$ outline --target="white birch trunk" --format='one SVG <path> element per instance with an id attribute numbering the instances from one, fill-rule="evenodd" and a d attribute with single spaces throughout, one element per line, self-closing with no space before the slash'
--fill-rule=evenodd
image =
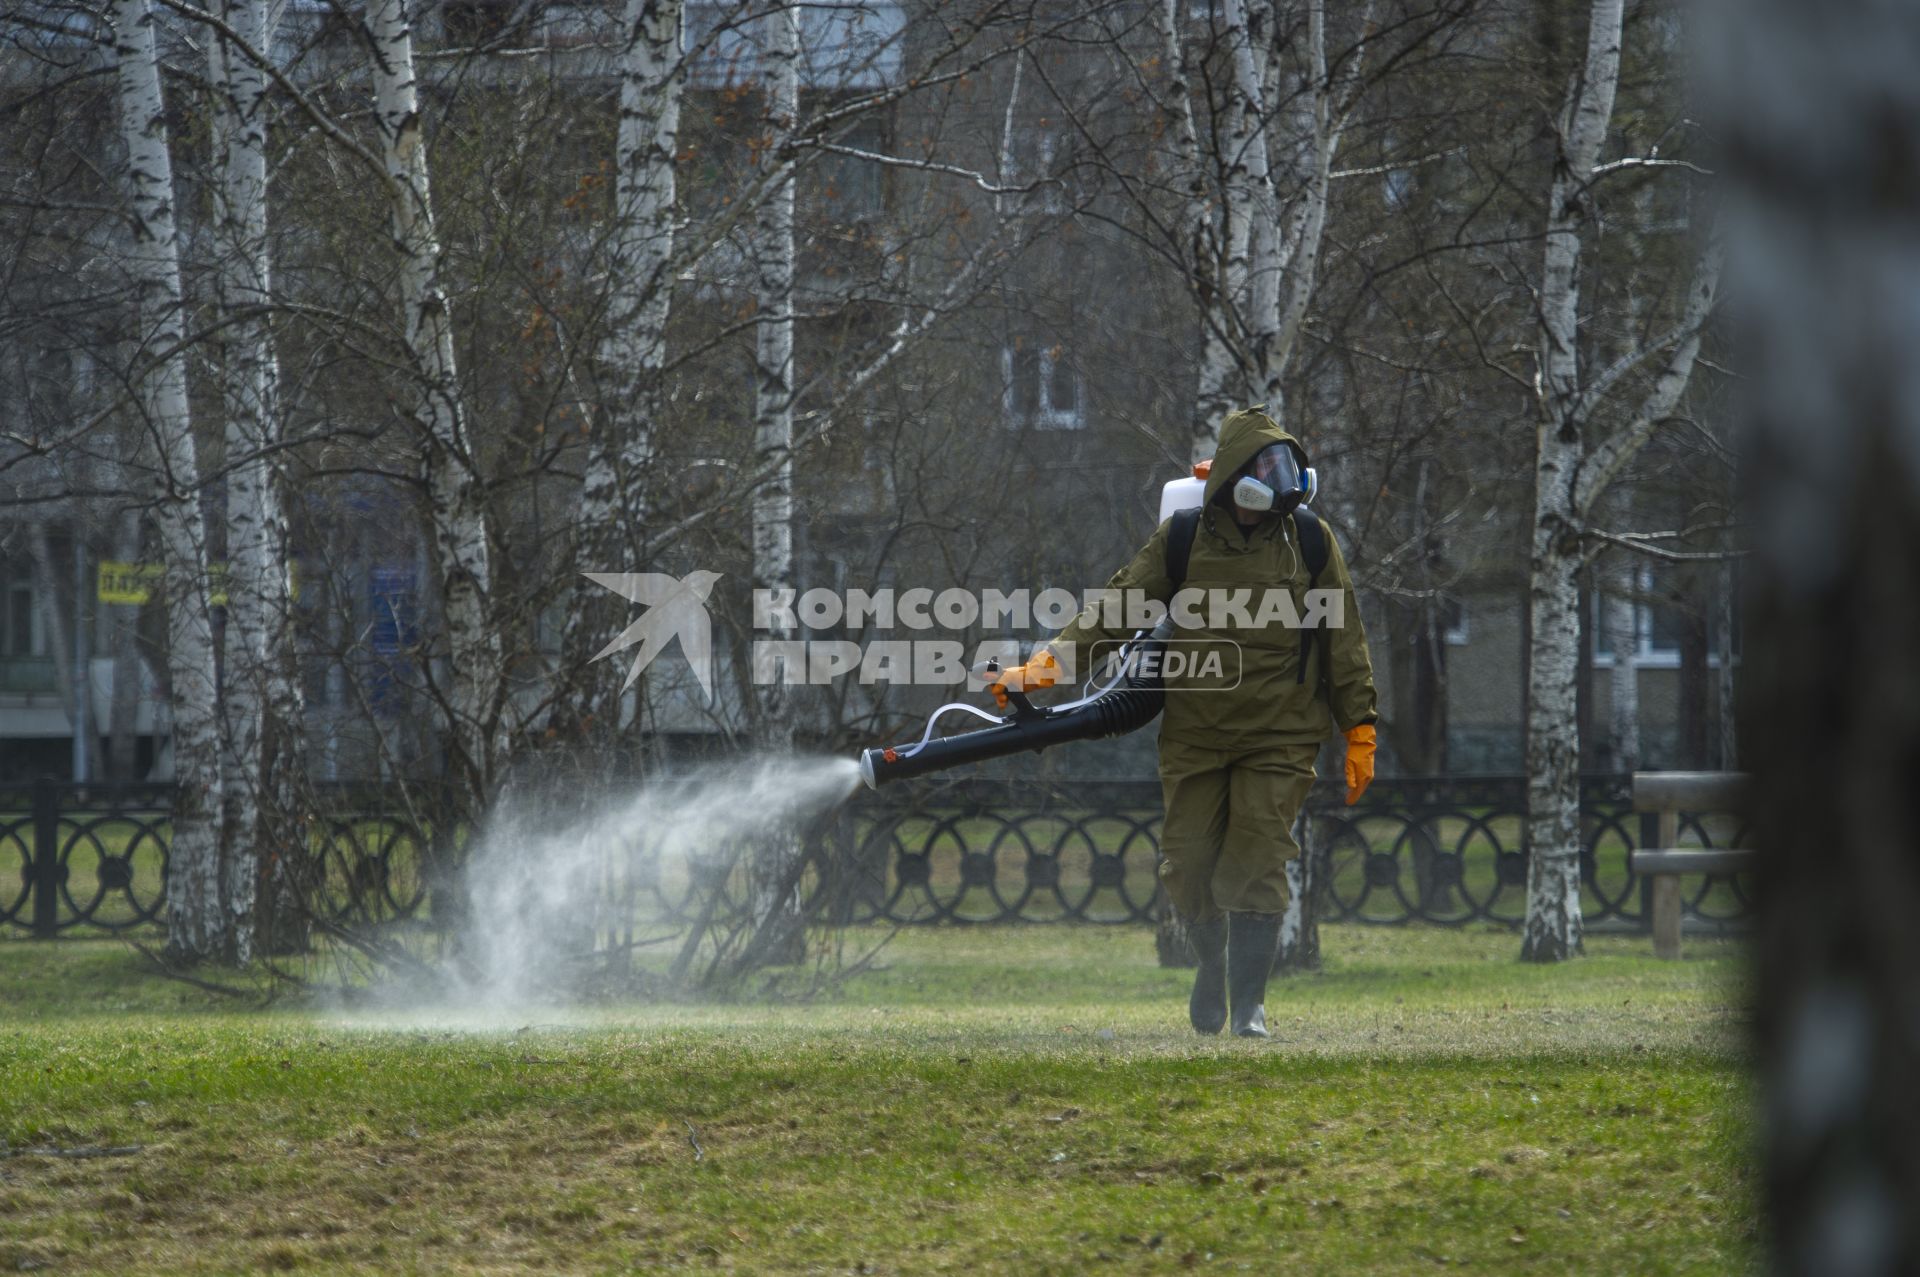
<path id="1" fill-rule="evenodd" d="M 1279 208 L 1273 181 L 1266 83 L 1274 78 L 1276 53 L 1271 27 L 1276 17 L 1268 0 L 1256 0 L 1250 7 L 1241 0 L 1226 0 L 1225 15 L 1233 73 L 1224 171 L 1229 223 L 1227 275 L 1230 295 L 1236 308 L 1242 348 L 1243 394 L 1250 399 L 1265 399 L 1276 360 L 1282 354 L 1275 347 L 1281 285 Z"/>
<path id="2" fill-rule="evenodd" d="M 1212 159 L 1219 172 L 1221 247 L 1211 314 L 1202 314 L 1202 377 L 1197 414 L 1207 456 L 1217 443 L 1220 421 L 1227 413 L 1248 403 L 1251 389 L 1249 351 L 1257 318 L 1250 292 L 1256 243 L 1268 247 L 1272 205 L 1261 81 L 1265 54 L 1257 58 L 1245 0 L 1228 0 L 1223 9 L 1223 41 L 1232 65 L 1218 129 L 1219 146 Z"/>
<path id="3" fill-rule="evenodd" d="M 1255 114 L 1261 125 L 1252 135 L 1246 191 L 1253 222 L 1246 300 L 1248 400 L 1264 401 L 1275 420 L 1287 423 L 1284 380 L 1314 287 L 1331 185 L 1331 164 L 1341 136 L 1326 65 L 1326 18 L 1324 4 L 1308 3 L 1305 64 L 1295 96 L 1278 130 L 1268 123 L 1277 87 L 1283 82 L 1282 47 L 1274 33 L 1281 16 L 1265 2 L 1249 15 L 1245 39 L 1235 48 L 1235 79 L 1243 109 Z M 1315 869 L 1312 854 L 1303 841 L 1303 856 L 1288 865 L 1291 892 L 1283 920 L 1275 970 L 1312 970 L 1319 966 Z M 1274 170 L 1277 151 L 1292 187 L 1291 204 L 1283 216 Z M 1303 834 L 1312 822 L 1302 821 Z"/>
<path id="4" fill-rule="evenodd" d="M 268 242 L 267 81 L 260 67 L 216 36 L 208 43 L 216 98 L 215 237 L 224 332 L 222 392 L 228 462 L 226 679 L 224 705 L 228 747 L 226 900 L 233 918 L 236 956 L 244 963 L 254 946 L 255 894 L 264 877 L 273 903 L 263 916 L 276 931 L 272 946 L 284 951 L 299 933 L 294 875 L 304 854 L 287 822 L 300 769 L 301 696 L 295 674 L 283 474 L 275 451 L 282 437 L 278 393 L 279 371 L 269 320 L 271 261 Z M 269 48 L 273 38 L 267 0 L 225 0 L 223 19 L 251 48 Z"/>
<path id="5" fill-rule="evenodd" d="M 1163 61 L 1169 75 L 1163 106 L 1172 143 L 1170 164 L 1184 193 L 1180 250 L 1200 320 L 1198 384 L 1190 423 L 1189 460 L 1197 463 L 1214 455 L 1219 422 L 1232 407 L 1233 362 L 1225 337 L 1221 238 L 1192 102 L 1195 71 L 1182 30 L 1184 0 L 1161 0 L 1154 12 Z"/>
<path id="6" fill-rule="evenodd" d="M 133 234 L 127 260 L 137 299 L 141 350 L 136 357 L 158 362 L 137 372 L 137 399 L 158 465 L 154 517 L 164 557 L 176 789 L 167 880 L 168 950 L 178 958 L 195 960 L 229 956 L 230 919 L 221 908 L 220 819 L 223 792 L 216 669 L 209 600 L 205 528 L 199 504 L 199 465 L 190 415 L 183 338 L 182 293 L 167 126 L 151 15 L 147 0 L 114 0 L 112 6 L 117 84 Z"/>
<path id="7" fill-rule="evenodd" d="M 756 212 L 758 322 L 755 355 L 755 472 L 764 476 L 751 495 L 752 587 L 756 590 L 791 589 L 793 582 L 793 406 L 794 382 L 795 182 L 790 174 L 771 190 Z M 755 864 L 755 890 L 760 946 L 770 960 L 796 960 L 804 950 L 797 889 L 791 884 L 800 848 L 791 831 L 775 829 Z M 769 163 L 784 163 L 799 118 L 800 15 L 798 5 L 786 4 L 765 18 Z M 788 754 L 793 746 L 792 711 L 782 671 L 774 670 L 771 678 L 753 684 L 755 744 L 766 754 Z M 791 636 L 777 630 L 756 636 L 775 641 Z"/>
<path id="8" fill-rule="evenodd" d="M 432 208 L 423 121 L 419 110 L 409 0 L 371 0 L 368 16 L 375 114 L 387 174 L 394 247 L 400 258 L 399 278 L 406 350 L 417 384 L 416 418 L 424 434 L 425 469 L 448 650 L 451 725 L 450 752 L 472 795 L 483 799 L 490 791 L 505 745 L 500 719 L 504 670 L 499 634 L 491 615 L 491 550 L 484 498 L 478 479 L 478 457 L 469 439 L 457 370 L 450 313 L 441 278 L 441 252 Z"/>
<path id="9" fill-rule="evenodd" d="M 1539 305 L 1538 391 L 1539 411 L 1529 599 L 1531 638 L 1528 666 L 1527 756 L 1529 877 L 1522 954 L 1524 960 L 1556 961 L 1580 952 L 1578 730 L 1574 690 L 1579 670 L 1576 578 L 1583 553 L 1587 517 L 1613 480 L 1674 410 L 1690 379 L 1705 324 L 1714 306 L 1722 254 L 1717 226 L 1710 234 L 1689 287 L 1671 352 L 1627 422 L 1597 435 L 1592 415 L 1605 386 L 1583 387 L 1579 342 L 1581 239 L 1595 165 L 1609 126 L 1620 66 L 1621 0 L 1595 0 L 1582 74 L 1574 80 L 1559 126 L 1560 143 L 1549 198 Z"/>
<path id="10" fill-rule="evenodd" d="M 756 298 L 759 311 L 755 346 L 754 471 L 766 476 L 754 489 L 751 500 L 752 585 L 756 590 L 791 588 L 793 575 L 793 399 L 794 383 L 795 183 L 790 175 L 770 192 L 756 212 Z M 765 19 L 768 93 L 769 162 L 781 162 L 792 137 L 798 114 L 799 9 L 786 4 Z M 793 741 L 783 682 L 777 679 L 755 685 L 757 744 L 773 752 L 786 752 Z"/>
<path id="11" fill-rule="evenodd" d="M 1317 920 L 1316 894 L 1321 889 L 1320 868 L 1312 849 L 1313 821 L 1304 809 L 1296 819 L 1294 833 L 1302 854 L 1285 865 L 1290 899 L 1283 915 L 1272 973 L 1277 974 L 1315 971 L 1321 969 L 1321 951 Z"/>
<path id="12" fill-rule="evenodd" d="M 1577 694 L 1579 629 L 1576 580 L 1583 549 L 1575 486 L 1583 455 L 1578 313 L 1581 233 L 1586 217 L 1586 190 L 1611 118 L 1620 60 L 1621 0 L 1597 0 L 1592 7 L 1585 60 L 1564 107 L 1549 199 L 1540 298 L 1539 367 L 1540 415 L 1536 443 L 1535 500 L 1532 523 L 1529 596 L 1531 646 L 1528 665 L 1527 742 L 1529 864 L 1522 955 L 1525 960 L 1555 962 L 1581 950 Z"/>
<path id="13" fill-rule="evenodd" d="M 1285 142 L 1290 152 L 1289 174 L 1296 195 L 1281 228 L 1274 265 L 1276 315 L 1272 322 L 1273 335 L 1263 369 L 1265 393 L 1277 418 L 1284 409 L 1282 383 L 1316 286 L 1331 190 L 1332 164 L 1340 146 L 1350 102 L 1337 101 L 1326 62 L 1325 5 L 1313 2 L 1308 13 L 1306 84 L 1301 85 Z M 1350 86 L 1360 72 L 1358 51 L 1343 83 Z M 1369 4 L 1361 21 L 1363 31 L 1369 26 L 1372 8 Z"/>
<path id="14" fill-rule="evenodd" d="M 612 226 L 608 239 L 606 332 L 599 351 L 604 403 L 590 441 L 582 490 L 576 566 L 583 572 L 643 570 L 648 504 L 646 485 L 653 458 L 653 436 L 664 400 L 663 375 L 671 297 L 679 115 L 684 88 L 681 47 L 684 0 L 626 0 L 619 71 L 621 86 Z M 606 591 L 581 576 L 571 597 L 562 648 L 564 688 L 555 719 L 571 733 L 610 737 L 619 730 L 619 663 L 590 661 L 628 620 L 607 602 Z"/>
<path id="15" fill-rule="evenodd" d="M 1325 7 L 1317 3 L 1307 6 L 1304 57 L 1291 105 L 1276 118 L 1275 93 L 1284 80 L 1284 45 L 1274 37 L 1282 18 L 1270 0 L 1226 0 L 1221 38 L 1232 64 L 1215 163 L 1221 174 L 1218 240 L 1195 233 L 1191 280 L 1201 312 L 1200 366 L 1194 425 L 1194 460 L 1212 455 L 1220 419 L 1239 405 L 1264 401 L 1275 418 L 1285 423 L 1285 378 L 1315 287 L 1330 195 L 1332 166 L 1351 106 L 1335 89 L 1350 89 L 1357 79 L 1358 55 L 1338 87 L 1328 78 Z M 1213 226 L 1198 142 L 1192 138 L 1190 107 L 1181 100 L 1188 113 L 1180 143 L 1194 174 L 1188 219 L 1195 232 Z M 1192 81 L 1177 32 L 1177 10 L 1163 9 L 1159 20 L 1180 91 Z M 1283 174 L 1289 187 L 1283 202 L 1278 184 Z"/>
<path id="16" fill-rule="evenodd" d="M 1577 574 L 1581 556 L 1570 503 L 1571 475 L 1578 451 L 1543 428 L 1539 457 L 1529 592 L 1531 639 L 1528 668 L 1526 763 L 1528 779 L 1527 845 L 1529 849 L 1526 916 L 1522 956 L 1529 961 L 1556 961 L 1579 953 L 1582 942 L 1579 859 L 1581 847 L 1578 782 L 1579 746 L 1576 705 L 1579 624 Z"/>
<path id="17" fill-rule="evenodd" d="M 1637 569 L 1634 560 L 1624 553 L 1617 556 L 1611 588 L 1601 594 L 1602 625 L 1614 660 L 1609 680 L 1609 737 L 1612 748 L 1612 770 L 1630 773 L 1638 768 L 1640 756 L 1638 683 L 1637 674 Z"/>

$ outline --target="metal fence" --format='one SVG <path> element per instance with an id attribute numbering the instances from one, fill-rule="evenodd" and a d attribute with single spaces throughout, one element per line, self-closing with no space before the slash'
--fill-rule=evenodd
<path id="1" fill-rule="evenodd" d="M 1158 917 L 1157 854 L 1162 801 L 1153 782 L 1105 781 L 1039 786 L 972 780 L 865 793 L 800 833 L 805 907 L 822 921 L 972 924 L 1002 922 L 1138 923 Z M 1357 807 L 1344 807 L 1338 789 L 1317 790 L 1308 805 L 1304 843 L 1319 862 L 1324 921 L 1518 925 L 1525 908 L 1525 783 L 1521 777 L 1380 778 Z M 165 787 L 90 789 L 46 782 L 0 788 L 0 924 L 40 937 L 150 927 L 163 920 L 171 790 Z M 455 894 L 467 831 L 387 791 L 362 789 L 335 794 L 310 834 L 316 907 L 338 920 L 438 924 L 465 912 Z M 746 847 L 666 850 L 647 828 L 635 828 L 597 854 L 590 897 L 595 929 L 736 915 L 747 906 Z M 1590 927 L 1647 928 L 1649 885 L 1629 872 L 1628 851 L 1655 842 L 1654 818 L 1633 814 L 1628 776 L 1583 780 L 1583 913 Z M 1683 883 L 1686 913 L 1695 926 L 1737 926 L 1750 912 L 1750 884 L 1741 878 L 1701 877 Z M 1681 818 L 1682 843 L 1737 847 L 1740 833 L 1732 816 L 1705 813 Z"/>

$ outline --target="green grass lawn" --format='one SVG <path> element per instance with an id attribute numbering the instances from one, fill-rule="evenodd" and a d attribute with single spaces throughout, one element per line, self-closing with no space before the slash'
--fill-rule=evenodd
<path id="1" fill-rule="evenodd" d="M 1149 934 L 1135 927 L 926 929 L 894 938 L 877 969 L 823 1003 L 691 1005 L 522 1013 L 481 1031 L 444 1017 L 246 1004 L 159 979 L 116 941 L 0 942 L 0 1266 L 79 1272 L 625 1272 L 679 1268 L 785 1272 L 1255 1271 L 1428 1273 L 1460 1267 L 1549 1274 L 1750 1271 L 1758 1261 L 1747 1169 L 1748 1082 L 1741 1054 L 1743 954 L 1728 942 L 1691 942 L 1687 962 L 1655 963 L 1645 939 L 1592 938 L 1589 957 L 1554 969 L 1521 966 L 1510 932 L 1326 928 L 1326 972 L 1277 984 L 1269 998 L 1274 1044 L 1197 1039 L 1184 1027 L 1184 974 L 1154 967 Z M 132 1150 L 101 1157 L 49 1157 L 46 1148 Z"/>

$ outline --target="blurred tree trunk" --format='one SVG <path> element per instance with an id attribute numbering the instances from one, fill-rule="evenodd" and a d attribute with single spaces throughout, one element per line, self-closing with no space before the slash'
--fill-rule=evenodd
<path id="1" fill-rule="evenodd" d="M 153 22 L 147 0 L 115 0 L 111 9 L 119 109 L 132 233 L 125 260 L 134 285 L 139 337 L 136 361 L 135 386 L 147 450 L 157 469 L 154 515 L 164 557 L 169 678 L 176 784 L 167 880 L 168 952 L 182 960 L 218 959 L 234 953 L 231 912 L 223 907 L 220 823 L 223 801 L 217 672 L 212 628 L 205 526 L 200 507 L 200 470 L 188 399 L 184 319 L 173 176 Z"/>
<path id="2" fill-rule="evenodd" d="M 1751 821 L 1760 855 L 1758 1031 L 1764 1102 L 1763 1211 L 1776 1274 L 1920 1272 L 1920 1106 L 1913 1099 L 1920 1068 L 1920 816 L 1920 662 L 1920 407 L 1913 353 L 1920 340 L 1920 76 L 1920 9 L 1849 2 L 1815 9 L 1769 0 L 1718 14 L 1729 53 L 1713 62 L 1732 167 L 1748 199 L 1741 277 L 1753 281 L 1745 354 L 1758 379 L 1747 402 L 1743 466 L 1756 527 L 1742 699 L 1744 748 L 1755 775 Z"/>
<path id="3" fill-rule="evenodd" d="M 1757 1028 L 1763 1096 L 1763 1209 L 1773 1272 L 1799 1277 L 1920 1272 L 1920 979 L 1920 802 L 1920 661 L 1920 399 L 1914 396 L 1913 356 L 1920 332 L 1920 9 L 1849 2 L 1812 8 L 1772 1 L 1724 8 L 1716 62 L 1727 151 L 1749 201 L 1741 247 L 1749 289 L 1746 362 L 1758 379 L 1748 398 L 1744 463 L 1755 541 L 1743 723 L 1755 780 L 1750 821 L 1761 857 Z"/>

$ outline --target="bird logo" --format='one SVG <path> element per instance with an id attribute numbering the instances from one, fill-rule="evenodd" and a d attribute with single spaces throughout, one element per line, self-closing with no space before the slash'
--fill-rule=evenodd
<path id="1" fill-rule="evenodd" d="M 676 637 L 709 703 L 713 701 L 711 639 L 711 626 L 705 603 L 722 574 L 698 569 L 681 578 L 661 573 L 586 573 L 588 579 L 648 609 L 591 659 L 597 661 L 636 644 L 640 645 L 621 691 L 630 688 L 649 664 Z"/>

